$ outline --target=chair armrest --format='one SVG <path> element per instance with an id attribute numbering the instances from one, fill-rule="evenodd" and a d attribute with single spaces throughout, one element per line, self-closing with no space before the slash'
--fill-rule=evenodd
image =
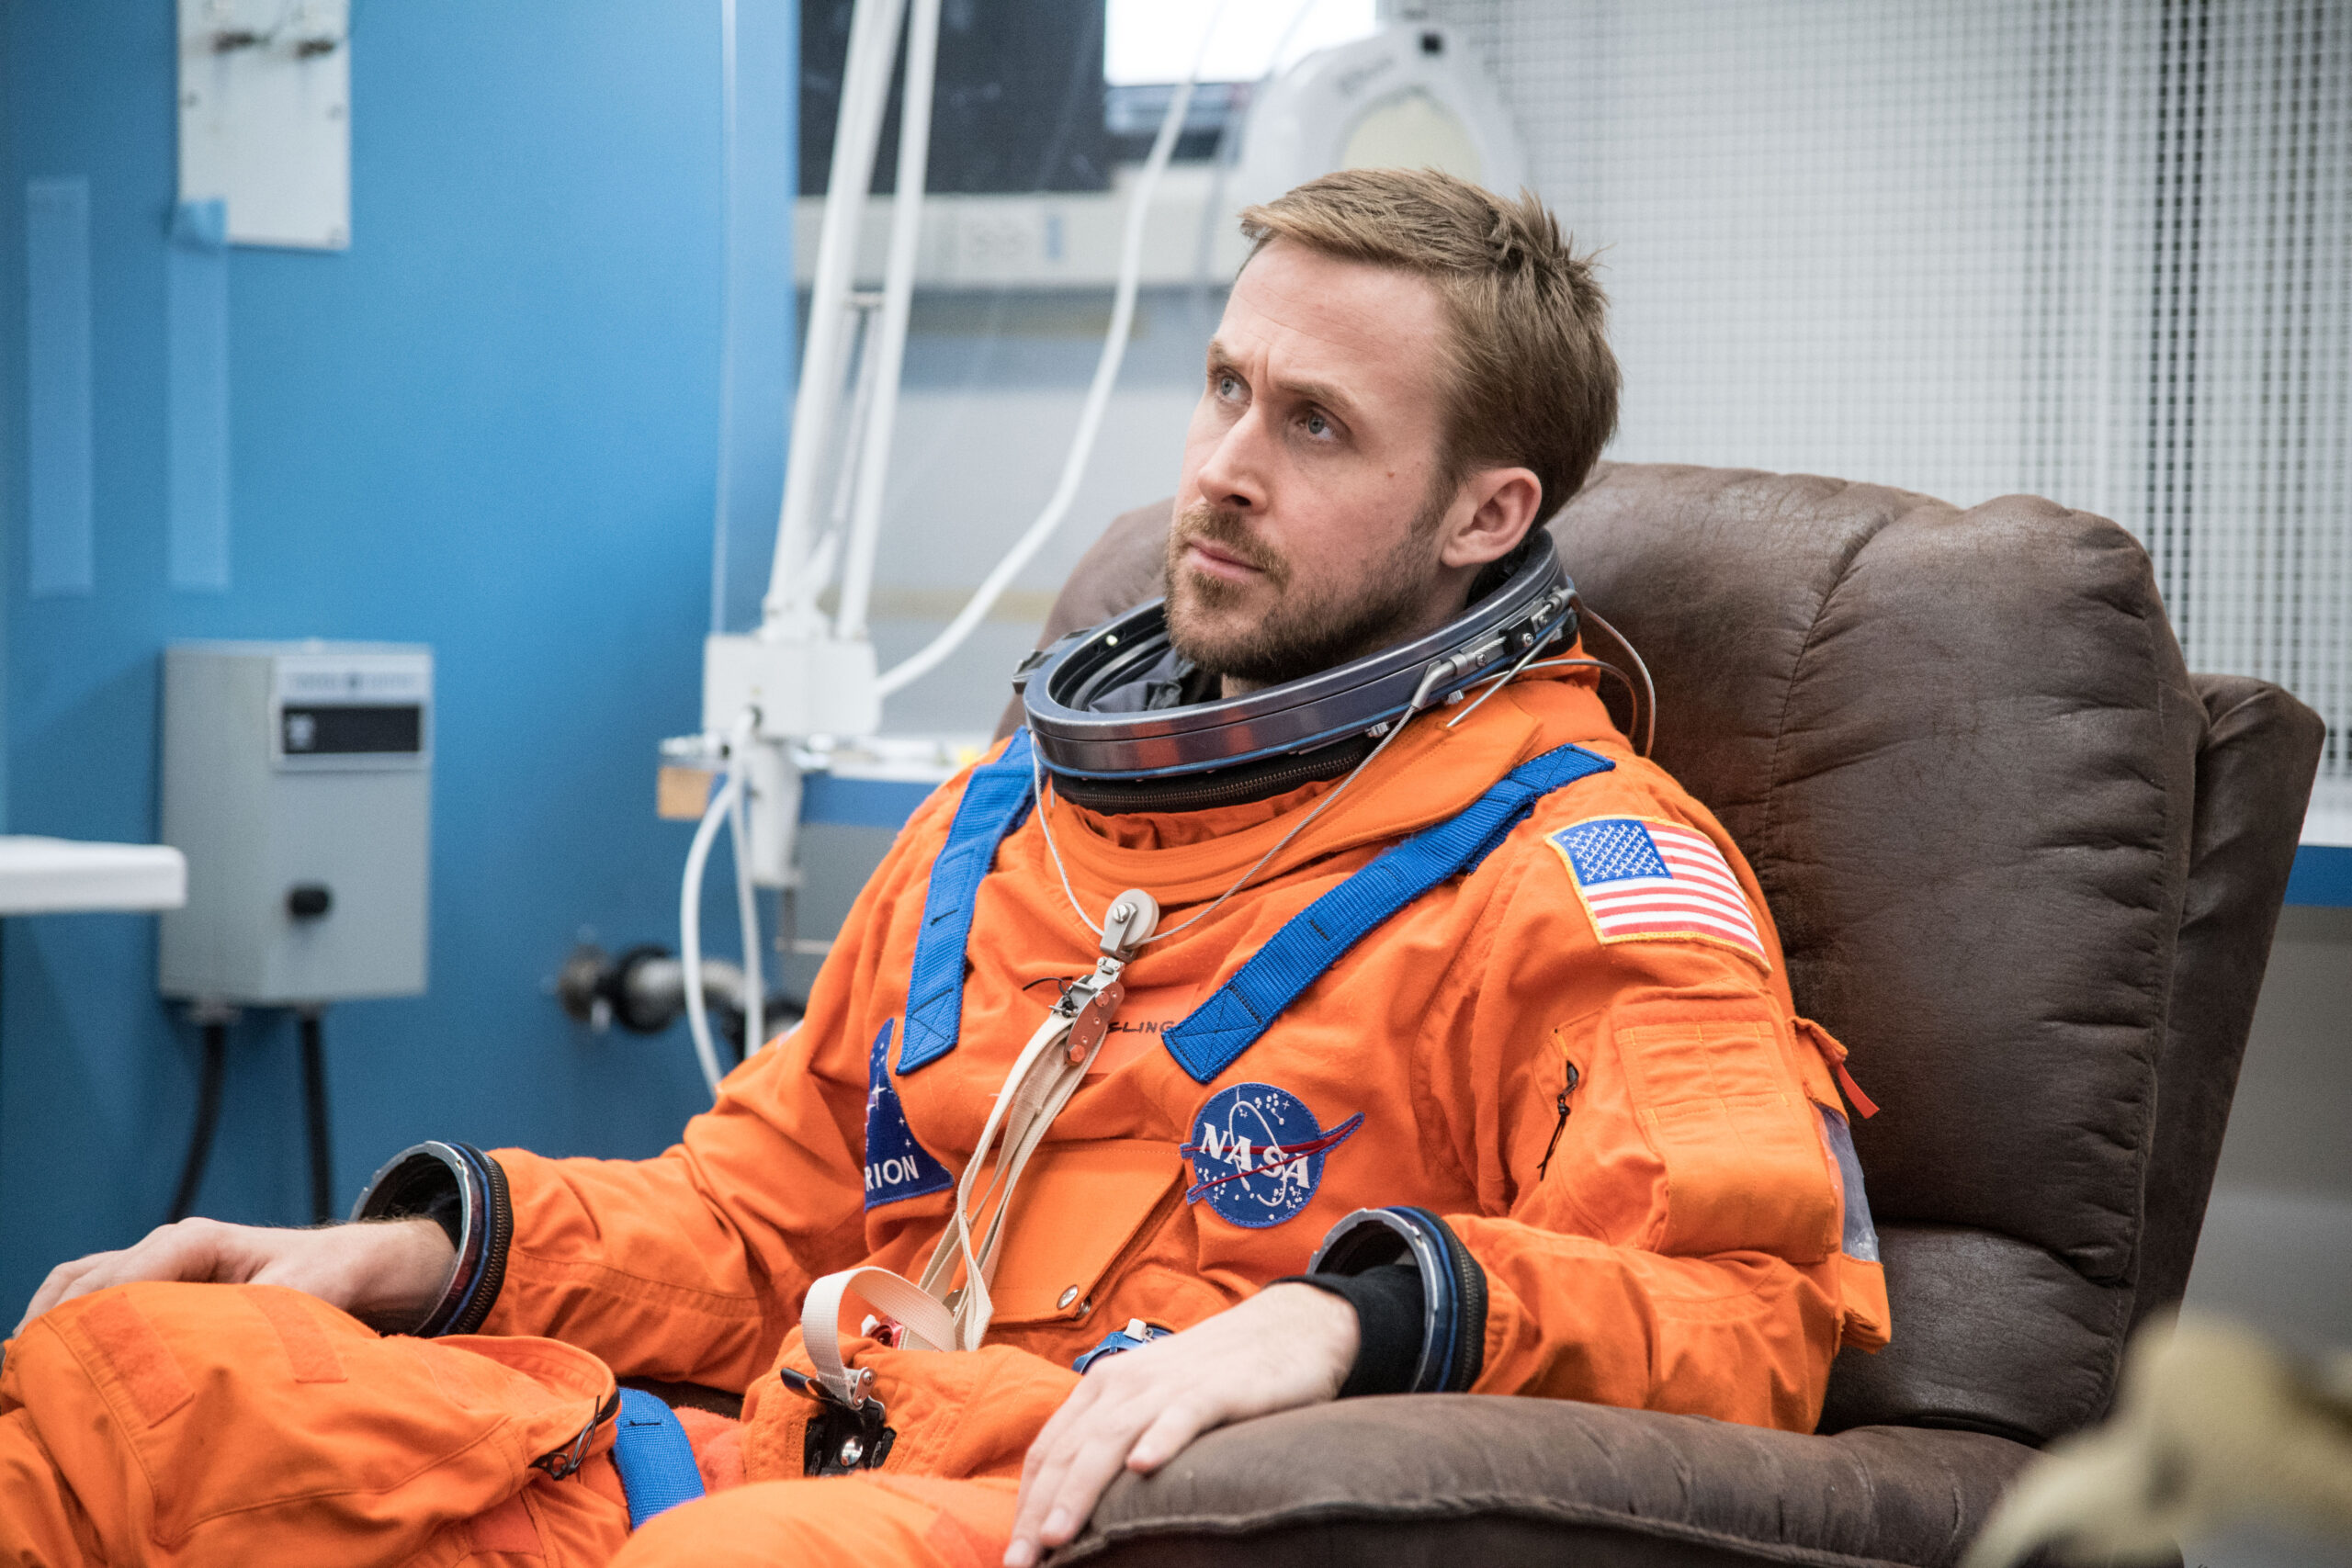
<path id="1" fill-rule="evenodd" d="M 1692 1416 L 1550 1400 L 1471 1395 L 1420 1395 L 1354 1400 L 1288 1412 L 1210 1433 L 1153 1477 L 1123 1476 L 1106 1494 L 1085 1531 L 1054 1562 L 1209 1566 L 1245 1559 L 1254 1565 L 1378 1562 L 1385 1568 L 1464 1568 L 1464 1564 L 1861 1563 L 1954 1563 L 2011 1477 L 2034 1455 L 2025 1445 L 1981 1433 L 1882 1427 L 1822 1437 L 1754 1428 Z"/>

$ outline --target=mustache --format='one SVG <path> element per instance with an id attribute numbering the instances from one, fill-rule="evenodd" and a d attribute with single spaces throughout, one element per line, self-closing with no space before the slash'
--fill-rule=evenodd
<path id="1" fill-rule="evenodd" d="M 1208 544 L 1252 568 L 1277 578 L 1286 573 L 1286 563 L 1253 536 L 1245 514 L 1203 503 L 1188 508 L 1176 518 L 1171 536 L 1172 547 L 1179 552 L 1185 545 L 1196 542 Z"/>

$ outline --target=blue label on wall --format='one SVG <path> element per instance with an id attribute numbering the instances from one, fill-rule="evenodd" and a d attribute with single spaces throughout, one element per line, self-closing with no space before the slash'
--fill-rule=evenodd
<path id="1" fill-rule="evenodd" d="M 916 1142 L 888 1070 L 887 1057 L 894 1022 L 886 1021 L 871 1049 L 865 1161 L 865 1205 L 868 1209 L 940 1190 L 953 1184 L 949 1172 Z"/>
<path id="2" fill-rule="evenodd" d="M 1242 1083 L 1220 1091 L 1208 1100 L 1194 1118 L 1194 1140 L 1181 1146 L 1180 1153 L 1191 1162 L 1195 1183 L 1186 1190 L 1187 1202 L 1205 1201 L 1219 1217 L 1245 1228 L 1269 1228 L 1295 1217 L 1312 1199 L 1321 1180 L 1326 1156 L 1362 1125 L 1363 1114 L 1352 1114 L 1327 1134 L 1303 1101 L 1283 1089 L 1261 1083 Z"/>

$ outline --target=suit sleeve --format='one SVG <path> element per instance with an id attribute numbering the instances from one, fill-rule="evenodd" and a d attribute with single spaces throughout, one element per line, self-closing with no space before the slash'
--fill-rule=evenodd
<path id="1" fill-rule="evenodd" d="M 1803 1430 L 1815 1426 L 1840 1333 L 1841 1187 L 1821 1118 L 1838 1100 L 1826 1070 L 1792 1018 L 1777 945 L 1750 876 L 1738 872 L 1758 919 L 1762 953 L 1700 936 L 1603 939 L 1566 864 L 1532 826 L 1461 971 L 1466 977 L 1440 1020 L 1421 1092 L 1478 1188 L 1476 1206 L 1421 1217 L 1434 1240 L 1420 1274 L 1452 1269 L 1458 1344 L 1451 1356 L 1424 1357 L 1426 1386 L 1580 1399 Z M 1353 1245 L 1336 1231 L 1323 1255 L 1385 1262 L 1402 1247 Z"/>
<path id="2" fill-rule="evenodd" d="M 773 1359 L 812 1280 L 864 1257 L 863 1164 L 870 1015 L 889 1010 L 887 933 L 903 898 L 921 900 L 947 790 L 910 822 L 857 901 L 820 974 L 803 1023 L 728 1075 L 714 1108 L 691 1119 L 679 1144 L 652 1160 L 552 1159 L 514 1149 L 487 1156 L 502 1176 L 509 1236 L 501 1251 L 483 1332 L 552 1337 L 594 1351 L 621 1374 L 742 1388 Z"/>

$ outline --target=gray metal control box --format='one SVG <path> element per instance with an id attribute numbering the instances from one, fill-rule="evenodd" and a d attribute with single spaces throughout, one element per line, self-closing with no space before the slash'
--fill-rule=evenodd
<path id="1" fill-rule="evenodd" d="M 425 989 L 433 708 L 432 652 L 413 645 L 308 642 L 185 643 L 164 652 L 162 839 L 187 858 L 187 904 L 161 917 L 160 987 L 165 996 L 254 1005 L 285 1005 L 416 994 Z"/>

